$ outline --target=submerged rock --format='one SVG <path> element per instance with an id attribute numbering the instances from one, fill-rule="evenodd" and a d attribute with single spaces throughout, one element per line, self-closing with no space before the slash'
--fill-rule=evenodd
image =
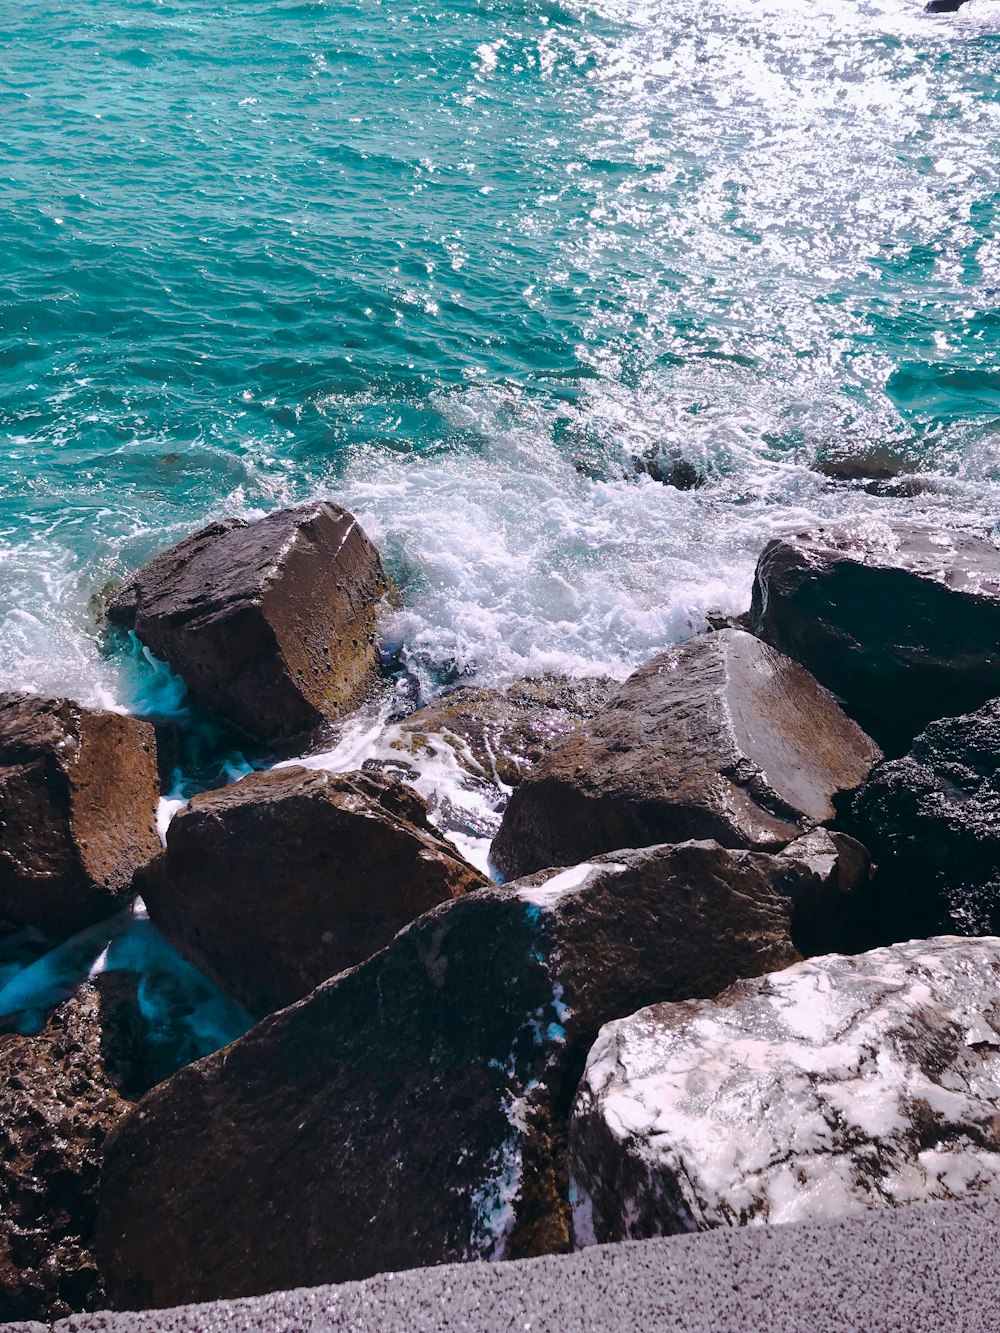
<path id="1" fill-rule="evenodd" d="M 713 995 L 735 978 L 784 966 L 798 957 L 790 938 L 789 864 L 780 857 L 728 850 L 706 842 L 628 851 L 502 888 L 484 888 L 424 915 L 366 963 L 333 979 L 220 1052 L 180 1072 L 144 1098 L 110 1143 L 102 1189 L 100 1240 L 114 1302 L 125 1308 L 163 1305 L 364 1277 L 376 1272 L 462 1259 L 515 1257 L 565 1249 L 569 1241 L 564 1149 L 568 1109 L 588 1049 L 602 1023 L 655 998 Z"/>
<path id="2" fill-rule="evenodd" d="M 102 977 L 55 1010 L 44 1030 L 35 1037 L 0 1034 L 0 1320 L 60 1318 L 72 1312 L 101 1308 L 105 1301 L 103 1282 L 91 1250 L 104 1139 L 128 1108 L 121 1091 L 132 1080 L 130 1017 L 122 1013 L 119 977 Z"/>
<path id="3" fill-rule="evenodd" d="M 63 699 L 15 693 L 0 695 L 0 919 L 14 925 L 27 924 L 53 935 L 66 935 L 115 911 L 129 895 L 134 872 L 161 850 L 155 822 L 159 791 L 154 730 L 149 724 L 115 713 L 93 710 Z"/>
<path id="4" fill-rule="evenodd" d="M 936 938 L 854 956 L 820 958 L 731 988 L 716 1000 L 656 1005 L 605 1027 L 591 1052 L 573 1111 L 569 1140 L 576 1246 L 728 1226 L 843 1216 L 910 1202 L 1000 1195 L 1000 940 Z"/>
<path id="5" fill-rule="evenodd" d="M 111 623 L 134 631 L 155 655 L 169 663 L 204 704 L 263 742 L 280 742 L 300 736 L 356 707 L 372 687 L 378 663 L 374 624 L 379 603 L 391 588 L 376 551 L 353 516 L 333 503 L 320 502 L 277 512 L 251 524 L 237 518 L 214 523 L 161 554 L 130 577 L 107 604 Z"/>
<path id="6" fill-rule="evenodd" d="M 966 934 L 1000 934 L 1000 700 L 995 700 L 973 713 L 932 723 L 915 741 L 906 757 L 879 764 L 850 802 L 841 822 L 869 845 L 880 868 L 864 903 L 873 944 L 943 932 Z"/>
<path id="7" fill-rule="evenodd" d="M 251 775 L 229 786 L 196 796 L 169 824 L 166 852 L 142 876 L 138 885 L 152 921 L 182 954 L 258 1017 L 293 1002 L 336 973 L 371 956 L 419 914 L 486 882 L 428 823 L 422 798 L 394 779 L 366 773 L 333 774 L 296 767 L 285 767 Z"/>
<path id="8" fill-rule="evenodd" d="M 692 639 L 655 658 L 637 671 L 602 711 L 555 746 L 513 794 L 490 856 L 508 878 L 619 848 L 710 836 L 731 847 L 778 848 L 834 814 L 833 794 L 857 786 L 882 753 L 842 711 L 830 694 L 796 663 L 743 631 L 730 629 Z"/>
<path id="9" fill-rule="evenodd" d="M 889 522 L 844 528 L 818 528 L 775 540 L 765 548 L 757 568 L 751 611 L 752 629 L 765 640 L 802 663 L 844 702 L 849 712 L 892 756 L 904 752 L 913 736 L 934 719 L 969 712 L 1000 692 L 1000 550 L 990 542 L 918 523 Z"/>

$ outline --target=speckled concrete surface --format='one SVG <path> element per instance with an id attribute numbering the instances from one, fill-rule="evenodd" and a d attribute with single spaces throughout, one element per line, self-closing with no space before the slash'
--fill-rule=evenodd
<path id="1" fill-rule="evenodd" d="M 855 1329 L 870 1333 L 938 1333 L 944 1330 L 983 1333 L 1000 1330 L 1000 1201 L 972 1204 L 930 1204 L 875 1212 L 857 1219 L 703 1233 L 694 1236 L 597 1247 L 572 1255 L 504 1264 L 453 1265 L 380 1276 L 360 1282 L 157 1312 L 73 1316 L 54 1325 L 56 1333 L 322 1333 L 332 1329 L 357 1333 L 577 1333 L 682 1330 L 686 1333 L 838 1333 Z M 8 1324 L 4 1333 L 40 1331 L 43 1325 Z"/>

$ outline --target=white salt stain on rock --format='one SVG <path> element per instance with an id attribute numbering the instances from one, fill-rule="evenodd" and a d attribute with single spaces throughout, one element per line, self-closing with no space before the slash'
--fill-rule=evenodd
<path id="1" fill-rule="evenodd" d="M 570 1151 L 578 1245 L 727 1225 L 789 1221 L 854 1214 L 879 1205 L 1000 1193 L 1000 940 L 944 938 L 892 946 L 855 957 L 822 957 L 731 988 L 720 1000 L 655 1006 L 604 1027 L 591 1052 L 573 1116 Z"/>

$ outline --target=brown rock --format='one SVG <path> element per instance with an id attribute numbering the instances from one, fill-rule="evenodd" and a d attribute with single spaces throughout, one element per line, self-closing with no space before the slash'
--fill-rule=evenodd
<path id="1" fill-rule="evenodd" d="M 486 882 L 428 823 L 422 798 L 392 778 L 368 773 L 331 774 L 298 767 L 285 767 L 248 776 L 233 785 L 197 796 L 169 824 L 166 853 L 141 877 L 138 886 L 153 922 L 185 956 L 253 1014 L 263 1015 L 301 998 L 321 982 L 383 948 L 402 927 L 427 910 Z"/>
<path id="2" fill-rule="evenodd" d="M 568 1110 L 587 1051 L 602 1023 L 655 998 L 712 996 L 734 979 L 789 965 L 799 957 L 789 936 L 788 863 L 772 855 L 728 851 L 706 842 L 619 852 L 583 866 L 464 896 L 421 917 L 367 962 L 318 987 L 304 1001 L 264 1020 L 226 1049 L 186 1068 L 146 1096 L 109 1142 L 102 1192 L 99 1246 L 114 1303 L 132 1309 L 364 1277 L 376 1272 L 459 1259 L 513 1257 L 567 1248 L 569 1210 L 564 1150 Z"/>
<path id="3" fill-rule="evenodd" d="M 452 691 L 386 730 L 386 745 L 405 763 L 409 757 L 418 768 L 426 756 L 434 757 L 446 747 L 470 776 L 496 788 L 516 786 L 553 743 L 574 729 L 578 722 L 599 713 L 620 686 L 610 677 L 575 678 L 548 676 L 519 681 L 503 690 L 468 686 Z"/>
<path id="4" fill-rule="evenodd" d="M 1000 551 L 993 543 L 919 523 L 891 522 L 804 531 L 771 542 L 762 553 L 757 570 L 751 612 L 753 632 L 802 663 L 845 702 L 845 706 L 891 755 L 903 754 L 913 737 L 934 719 L 971 712 L 1000 693 Z"/>
<path id="5" fill-rule="evenodd" d="M 121 1096 L 118 1072 L 113 1066 L 118 1052 L 117 977 L 102 977 L 55 1010 L 44 1030 L 35 1037 L 0 1034 L 0 1320 L 59 1318 L 74 1311 L 99 1309 L 105 1302 L 103 1282 L 91 1250 L 99 1178 L 105 1138 L 129 1105 Z"/>
<path id="6" fill-rule="evenodd" d="M 257 739 L 271 743 L 297 737 L 353 709 L 370 689 L 377 671 L 376 611 L 391 586 L 375 550 L 352 515 L 328 501 L 276 512 L 252 524 L 235 518 L 210 525 L 160 555 L 133 575 L 108 602 L 111 623 L 133 630 L 155 655 L 167 661 L 204 703 Z"/>
<path id="7" fill-rule="evenodd" d="M 794 662 L 739 630 L 725 630 L 687 641 L 652 660 L 631 676 L 606 709 L 559 743 L 512 795 L 490 857 L 508 878 L 620 848 L 709 836 L 730 847 L 778 848 L 834 815 L 833 794 L 858 785 L 881 755 L 874 743 L 844 714 L 830 694 Z"/>
<path id="8" fill-rule="evenodd" d="M 0 916 L 9 922 L 29 924 L 51 934 L 66 934 L 113 912 L 127 898 L 134 871 L 161 850 L 155 822 L 159 791 L 154 728 L 132 717 L 85 708 L 70 701 L 25 694 L 0 694 Z"/>

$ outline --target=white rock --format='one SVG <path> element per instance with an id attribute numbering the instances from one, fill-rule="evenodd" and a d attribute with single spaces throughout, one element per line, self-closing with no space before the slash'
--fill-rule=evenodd
<path id="1" fill-rule="evenodd" d="M 852 1215 L 877 1206 L 987 1195 L 1000 1198 L 1000 939 L 941 937 L 892 946 L 853 957 L 828 955 L 734 986 L 714 1000 L 652 1006 L 604 1027 L 590 1054 L 573 1113 L 570 1158 L 576 1246 L 714 1227 Z"/>

